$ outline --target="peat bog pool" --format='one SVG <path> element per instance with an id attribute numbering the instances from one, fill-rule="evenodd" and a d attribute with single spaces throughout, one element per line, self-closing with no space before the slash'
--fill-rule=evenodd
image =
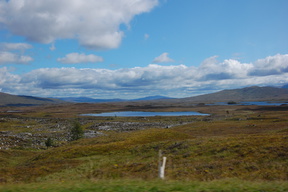
<path id="1" fill-rule="evenodd" d="M 93 116 L 110 117 L 144 117 L 163 116 L 207 116 L 211 114 L 206 114 L 192 111 L 178 112 L 152 112 L 134 111 L 122 111 L 120 112 L 111 112 L 101 113 L 93 114 L 95 113 L 87 114 L 81 114 L 81 116 Z"/>

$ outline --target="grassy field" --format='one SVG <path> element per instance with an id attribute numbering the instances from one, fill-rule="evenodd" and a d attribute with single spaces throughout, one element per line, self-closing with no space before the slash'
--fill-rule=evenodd
<path id="1" fill-rule="evenodd" d="M 198 107 L 197 111 L 213 114 L 209 117 L 170 117 L 132 118 L 90 118 L 79 119 L 83 127 L 88 129 L 94 121 L 103 123 L 107 121 L 112 122 L 167 122 L 176 125 L 168 129 L 150 127 L 146 129 L 125 131 L 109 130 L 103 131 L 103 135 L 92 138 L 82 139 L 71 142 L 64 142 L 57 147 L 35 149 L 14 147 L 6 150 L 0 150 L 0 191 L 156 191 L 216 191 L 266 191 L 288 191 L 288 110 L 283 107 L 260 107 L 222 106 L 218 108 L 214 106 Z M 55 108 L 48 112 L 47 108 L 41 111 L 34 109 L 30 109 L 13 115 L 13 121 L 5 121 L 6 114 L 2 113 L 1 131 L 11 131 L 22 132 L 24 128 L 20 126 L 18 116 L 25 119 L 25 127 L 31 125 L 30 129 L 34 133 L 56 121 L 54 116 L 59 113 L 63 114 L 70 107 L 64 107 Z M 167 158 L 166 171 L 166 177 L 164 181 L 158 179 L 158 155 L 160 149 Z M 35 122 L 31 117 L 39 117 L 46 118 L 45 124 L 38 125 L 40 121 Z M 65 118 L 73 119 L 76 113 L 66 113 Z M 174 112 L 181 109 L 181 107 L 173 107 Z M 182 110 L 191 110 L 189 107 Z M 171 110 L 170 108 L 161 109 L 164 110 Z"/>
<path id="2" fill-rule="evenodd" d="M 273 192 L 277 191 L 282 192 L 287 192 L 288 184 L 284 182 L 255 182 L 245 181 L 234 179 L 230 179 L 228 180 L 215 181 L 207 182 L 200 182 L 194 181 L 190 182 L 176 181 L 167 181 L 155 180 L 151 181 L 139 180 L 113 180 L 87 181 L 87 180 L 75 182 L 68 182 L 62 181 L 50 183 L 43 183 L 21 184 L 0 186 L 1 192 L 22 192 L 26 191 L 33 192 L 53 192 L 57 191 L 62 192 L 127 192 L 263 192 Z"/>

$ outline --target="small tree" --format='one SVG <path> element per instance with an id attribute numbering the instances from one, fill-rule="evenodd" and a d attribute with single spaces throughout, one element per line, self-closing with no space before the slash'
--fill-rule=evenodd
<path id="1" fill-rule="evenodd" d="M 48 148 L 53 146 L 53 142 L 52 138 L 49 137 L 45 142 L 46 147 Z"/>
<path id="2" fill-rule="evenodd" d="M 75 122 L 73 126 L 70 131 L 71 139 L 71 141 L 77 140 L 83 138 L 84 134 L 83 128 L 81 126 L 79 122 Z"/>

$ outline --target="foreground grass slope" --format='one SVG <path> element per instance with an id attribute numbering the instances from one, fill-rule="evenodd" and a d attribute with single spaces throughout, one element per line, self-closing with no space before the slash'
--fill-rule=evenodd
<path id="1" fill-rule="evenodd" d="M 0 191 L 94 191 L 148 191 L 288 191 L 288 115 L 287 111 L 242 110 L 225 116 L 209 119 L 200 117 L 192 122 L 167 129 L 150 129 L 126 132 L 107 131 L 103 136 L 89 139 L 83 139 L 55 148 L 35 151 L 10 149 L 11 150 L 0 150 L 0 180 L 2 184 Z M 166 181 L 157 180 L 158 170 L 158 153 L 160 149 L 167 158 Z M 160 120 L 160 118 L 151 118 L 150 121 Z M 27 184 L 14 185 L 19 182 Z"/>
<path id="2" fill-rule="evenodd" d="M 216 181 L 206 182 L 202 182 L 194 181 L 190 182 L 180 181 L 164 181 L 156 180 L 152 181 L 134 180 L 110 180 L 92 181 L 64 182 L 34 183 L 30 184 L 12 185 L 0 186 L 1 192 L 21 192 L 25 191 L 34 192 L 91 192 L 157 192 L 263 192 L 286 192 L 288 188 L 288 184 L 284 182 L 255 182 L 245 181 L 234 179 L 227 180 Z"/>

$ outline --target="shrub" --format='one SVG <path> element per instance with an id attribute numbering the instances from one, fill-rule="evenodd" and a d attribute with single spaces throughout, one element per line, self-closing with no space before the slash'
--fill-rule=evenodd
<path id="1" fill-rule="evenodd" d="M 73 126 L 70 131 L 71 139 L 71 141 L 77 140 L 83 138 L 84 134 L 83 128 L 81 126 L 79 122 L 75 122 Z"/>
<path id="2" fill-rule="evenodd" d="M 45 142 L 46 147 L 49 148 L 47 147 L 52 147 L 53 146 L 53 142 L 52 138 L 49 137 Z"/>

